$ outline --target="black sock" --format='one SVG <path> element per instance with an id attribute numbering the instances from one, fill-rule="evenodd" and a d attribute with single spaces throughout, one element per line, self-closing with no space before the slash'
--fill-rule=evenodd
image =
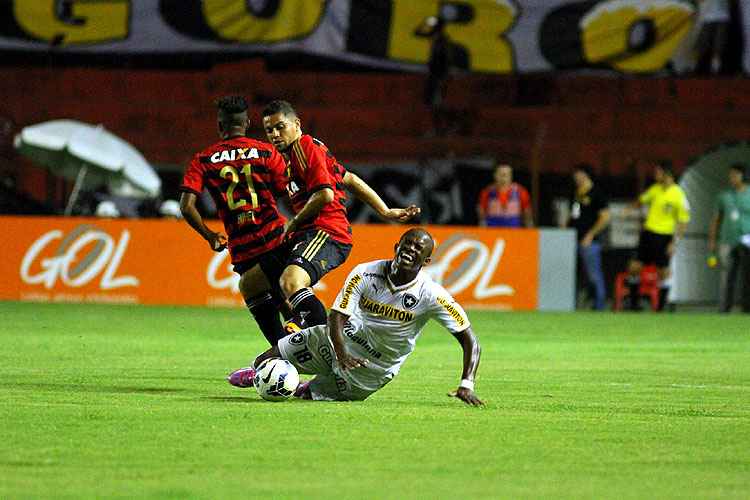
<path id="1" fill-rule="evenodd" d="M 326 309 L 310 288 L 304 288 L 294 293 L 289 299 L 292 308 L 294 313 L 294 321 L 302 328 L 308 328 L 316 325 L 325 324 L 327 319 Z"/>
<path id="2" fill-rule="evenodd" d="M 271 346 L 277 345 L 278 340 L 285 335 L 280 319 L 276 303 L 270 293 L 266 293 L 259 296 L 254 297 L 245 301 L 248 309 L 253 316 L 261 331 Z"/>
<path id="3" fill-rule="evenodd" d="M 659 311 L 663 311 L 667 303 L 669 291 L 669 287 L 665 287 L 661 286 L 659 290 L 659 302 L 657 310 Z"/>

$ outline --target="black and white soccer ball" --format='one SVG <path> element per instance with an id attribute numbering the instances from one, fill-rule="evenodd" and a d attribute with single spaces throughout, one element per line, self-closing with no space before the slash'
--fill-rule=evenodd
<path id="1" fill-rule="evenodd" d="M 272 358 L 264 361 L 257 368 L 253 382 L 258 394 L 264 399 L 270 401 L 282 401 L 287 399 L 293 395 L 299 383 L 299 375 L 295 367 L 289 362 L 285 360 L 276 358 Z"/>

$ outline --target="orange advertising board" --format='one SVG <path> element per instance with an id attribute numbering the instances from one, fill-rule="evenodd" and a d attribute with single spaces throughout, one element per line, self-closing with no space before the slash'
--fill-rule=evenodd
<path id="1" fill-rule="evenodd" d="M 228 252 L 216 253 L 181 220 L 109 220 L 85 218 L 0 217 L 0 228 L 9 236 L 3 244 L 0 266 L 0 300 L 16 300 L 50 302 L 86 302 L 231 306 L 244 305 L 238 290 L 238 276 L 232 272 Z M 425 269 L 466 307 L 509 309 L 535 309 L 538 304 L 539 270 L 539 232 L 535 230 L 502 230 L 470 227 L 426 226 L 438 243 L 431 264 Z M 324 303 L 330 306 L 350 270 L 358 263 L 392 257 L 395 243 L 406 228 L 392 225 L 354 225 L 354 248 L 346 263 L 326 276 L 316 287 L 316 292 Z M 214 228 L 220 226 L 220 222 L 209 222 Z"/>

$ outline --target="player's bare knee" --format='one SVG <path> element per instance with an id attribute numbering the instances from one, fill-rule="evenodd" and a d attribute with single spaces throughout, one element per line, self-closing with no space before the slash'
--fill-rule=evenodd
<path id="1" fill-rule="evenodd" d="M 279 281 L 279 285 L 286 296 L 289 297 L 297 291 L 307 286 L 304 279 L 296 273 L 286 271 L 282 275 Z"/>
<path id="2" fill-rule="evenodd" d="M 282 276 L 279 281 L 279 284 L 281 289 L 285 295 L 287 297 L 291 296 L 297 289 L 295 285 L 293 280 L 283 275 Z"/>

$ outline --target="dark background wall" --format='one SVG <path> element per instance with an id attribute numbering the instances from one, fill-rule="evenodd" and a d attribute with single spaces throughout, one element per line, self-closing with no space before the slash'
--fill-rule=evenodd
<path id="1" fill-rule="evenodd" d="M 68 118 L 101 124 L 136 145 L 150 161 L 161 166 L 167 196 L 179 178 L 179 168 L 197 151 L 216 139 L 212 99 L 228 93 L 241 93 L 253 101 L 253 135 L 262 138 L 259 110 L 271 98 L 286 98 L 298 107 L 305 131 L 322 138 L 342 161 L 372 164 L 440 158 L 490 157 L 509 161 L 517 167 L 519 179 L 530 181 L 530 169 L 537 166 L 543 180 L 558 185 L 576 163 L 587 162 L 623 196 L 637 193 L 646 171 L 638 167 L 644 159 L 670 158 L 679 172 L 691 158 L 722 142 L 750 138 L 750 123 L 744 112 L 750 102 L 750 82 L 740 78 L 685 79 L 663 78 L 565 75 L 523 76 L 457 75 L 448 83 L 447 106 L 454 129 L 445 136 L 430 135 L 431 115 L 422 98 L 423 74 L 285 71 L 276 71 L 259 58 L 242 62 L 217 64 L 209 68 L 169 69 L 58 66 L 0 67 L 0 108 L 2 152 L 0 168 L 6 176 L 13 176 L 20 189 L 37 199 L 49 199 L 50 190 L 44 175 L 15 155 L 10 144 L 14 133 L 24 126 L 51 119 Z"/>

